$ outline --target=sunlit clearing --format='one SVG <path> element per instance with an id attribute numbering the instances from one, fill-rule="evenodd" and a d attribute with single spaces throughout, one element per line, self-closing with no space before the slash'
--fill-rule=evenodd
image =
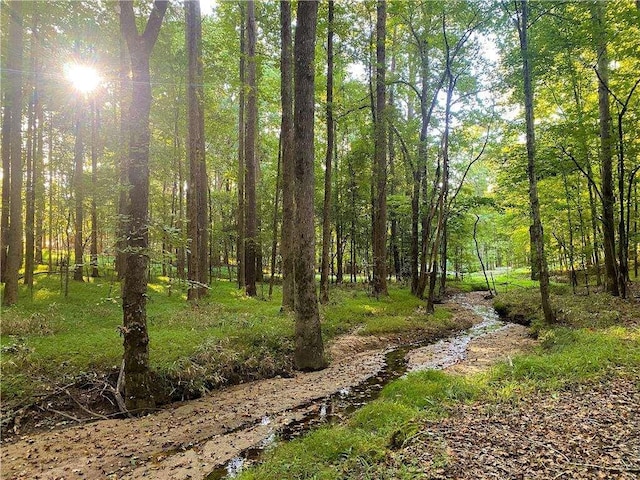
<path id="1" fill-rule="evenodd" d="M 94 90 L 99 84 L 101 80 L 100 76 L 94 68 L 73 63 L 69 63 L 64 65 L 65 76 L 72 84 L 74 88 L 83 93 L 88 93 Z"/>

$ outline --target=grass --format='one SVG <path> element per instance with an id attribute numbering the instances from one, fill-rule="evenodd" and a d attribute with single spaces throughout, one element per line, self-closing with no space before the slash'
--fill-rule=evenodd
<path id="1" fill-rule="evenodd" d="M 514 358 L 508 363 L 502 363 L 487 372 L 465 377 L 434 371 L 415 372 L 383 388 L 380 398 L 361 409 L 343 425 L 325 427 L 311 432 L 307 436 L 282 445 L 276 445 L 268 454 L 264 463 L 243 473 L 240 479 L 300 479 L 427 478 L 423 469 L 412 466 L 411 461 L 388 462 L 409 438 L 422 434 L 426 421 L 444 417 L 457 405 L 467 402 L 516 402 L 529 393 L 543 391 L 557 391 L 619 375 L 634 377 L 640 390 L 640 331 L 636 323 L 640 310 L 637 304 L 625 303 L 604 295 L 592 299 L 566 295 L 556 295 L 553 303 L 565 313 L 562 325 L 538 327 L 540 345 L 535 352 Z M 540 326 L 541 313 L 531 307 L 537 292 L 533 290 L 513 291 L 506 300 L 514 312 L 523 307 L 531 312 L 533 323 Z M 446 453 L 443 449 L 442 462 L 446 462 Z"/>
<path id="2" fill-rule="evenodd" d="M 151 367 L 173 399 L 190 398 L 224 384 L 285 373 L 292 369 L 294 317 L 280 312 L 281 290 L 276 286 L 273 298 L 247 297 L 231 282 L 219 280 L 212 284 L 209 298 L 194 308 L 187 303 L 183 286 L 172 284 L 167 277 L 155 277 L 149 285 L 148 316 Z M 37 275 L 33 291 L 22 288 L 18 305 L 2 310 L 0 346 L 1 350 L 3 408 L 28 403 L 36 396 L 84 375 L 112 375 L 119 370 L 122 353 L 122 339 L 119 332 L 122 320 L 119 285 L 104 278 L 82 283 L 70 281 L 68 297 L 62 294 L 59 276 Z M 423 303 L 405 290 L 391 284 L 389 297 L 378 299 L 371 297 L 363 285 L 331 289 L 331 303 L 321 307 L 323 335 L 326 341 L 357 328 L 362 335 L 383 335 L 422 330 L 450 330 L 453 325 L 448 312 L 441 307 L 433 317 L 427 317 L 419 310 Z"/>

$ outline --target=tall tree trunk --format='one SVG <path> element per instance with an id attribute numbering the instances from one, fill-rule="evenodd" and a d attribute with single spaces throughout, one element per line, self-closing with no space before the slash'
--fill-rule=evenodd
<path id="1" fill-rule="evenodd" d="M 84 134 L 86 119 L 85 104 L 83 99 L 79 99 L 76 105 L 75 132 L 74 163 L 74 173 L 73 182 L 75 209 L 74 264 L 73 279 L 77 281 L 83 281 L 83 268 L 84 264 L 83 260 L 84 246 L 83 236 L 84 190 Z"/>
<path id="2" fill-rule="evenodd" d="M 186 41 L 188 61 L 187 88 L 188 127 L 187 138 L 189 165 L 189 183 L 187 208 L 188 228 L 190 243 L 190 253 L 188 265 L 188 278 L 189 282 L 188 297 L 189 301 L 196 301 L 207 294 L 208 274 L 208 186 L 205 157 L 203 67 L 202 58 L 202 24 L 199 0 L 186 0 L 184 4 L 186 21 Z"/>
<path id="3" fill-rule="evenodd" d="M 573 233 L 573 221 L 571 213 L 572 209 L 570 202 L 572 196 L 570 192 L 566 173 L 563 172 L 562 176 L 563 178 L 563 184 L 565 192 L 565 198 L 567 205 L 567 216 L 568 228 L 569 246 L 568 250 L 569 276 L 573 294 L 576 295 L 577 279 L 577 275 L 575 269 L 575 253 Z"/>
<path id="4" fill-rule="evenodd" d="M 120 18 L 121 32 L 127 43 L 131 61 L 133 92 L 129 115 L 130 136 L 128 170 L 129 189 L 128 200 L 127 264 L 123 292 L 124 378 L 125 400 L 127 408 L 137 414 L 146 413 L 155 406 L 150 381 L 146 304 L 148 276 L 148 211 L 149 189 L 149 151 L 150 137 L 149 118 L 152 96 L 150 80 L 149 59 L 154 46 L 169 2 L 156 0 L 142 35 L 138 33 L 132 1 L 120 1 Z"/>
<path id="5" fill-rule="evenodd" d="M 11 92 L 9 85 L 13 82 L 8 75 L 5 80 L 0 83 L 0 89 L 2 96 L 2 103 L 4 107 L 2 111 L 1 140 L 2 169 L 3 173 L 2 180 L 2 201 L 0 227 L 0 282 L 5 282 L 5 273 L 7 262 L 7 253 L 9 234 L 9 229 L 11 177 L 10 173 L 11 159 L 10 148 L 11 150 L 11 103 L 12 105 Z M 10 66 L 8 42 L 3 42 L 1 46 L 2 48 L 2 71 L 6 70 L 8 74 L 12 72 Z M 2 30 L 6 32 L 12 31 L 10 26 L 14 15 L 3 15 Z M 7 2 L 6 9 L 12 9 L 13 5 Z"/>
<path id="6" fill-rule="evenodd" d="M 116 251 L 115 266 L 119 280 L 124 280 L 126 269 L 126 233 L 128 229 L 127 204 L 127 197 L 129 188 L 128 181 L 128 157 L 129 153 L 128 148 L 129 139 L 128 112 L 130 108 L 131 96 L 131 84 L 129 78 L 129 62 L 125 40 L 121 37 L 120 42 L 119 96 L 120 104 L 119 145 L 119 160 L 118 203 L 118 214 L 116 228 L 116 238 L 115 247 Z"/>
<path id="7" fill-rule="evenodd" d="M 32 42 L 30 67 L 31 69 L 30 84 L 27 88 L 28 94 L 26 145 L 26 153 L 25 157 L 26 163 L 25 179 L 26 181 L 24 238 L 25 238 L 24 284 L 33 287 L 34 254 L 35 238 L 35 196 L 34 173 L 34 163 L 37 131 L 36 122 L 36 103 L 38 102 L 37 95 L 35 74 L 38 61 L 36 56 L 38 48 L 36 42 Z M 33 31 L 37 31 L 37 14 L 34 14 L 32 22 L 32 27 Z"/>
<path id="8" fill-rule="evenodd" d="M 236 246 L 237 266 L 237 280 L 239 289 L 244 289 L 246 284 L 245 277 L 245 267 L 246 263 L 245 254 L 245 90 L 246 74 L 245 69 L 246 61 L 245 57 L 246 53 L 245 22 L 245 1 L 239 1 L 240 19 L 240 34 L 239 41 L 240 47 L 239 70 L 239 82 L 240 82 L 238 118 L 238 177 L 237 181 L 238 195 L 237 224 L 237 242 Z"/>
<path id="9" fill-rule="evenodd" d="M 281 187 L 282 153 L 282 137 L 280 137 L 278 153 L 278 158 L 276 180 L 274 199 L 274 203 L 272 227 L 272 238 L 271 253 L 270 270 L 269 291 L 268 295 L 270 299 L 273 293 L 273 289 L 275 278 L 276 262 L 278 239 L 278 219 L 279 199 Z"/>
<path id="10" fill-rule="evenodd" d="M 257 294 L 256 285 L 256 260 L 257 238 L 257 210 L 256 187 L 256 168 L 257 114 L 257 91 L 256 38 L 255 0 L 247 0 L 247 113 L 245 147 L 245 181 L 246 207 L 245 230 L 245 272 L 246 294 L 253 297 Z"/>
<path id="11" fill-rule="evenodd" d="M 377 7 L 376 40 L 376 105 L 375 134 L 374 141 L 375 145 L 374 178 L 375 198 L 374 219 L 372 227 L 373 231 L 373 292 L 376 297 L 388 295 L 387 286 L 387 250 L 386 246 L 387 232 L 387 211 L 386 192 L 387 176 L 386 93 L 385 79 L 386 73 L 386 51 L 385 47 L 386 33 L 386 0 L 378 0 Z"/>
<path id="12" fill-rule="evenodd" d="M 282 154 L 282 185 L 283 207 L 281 251 L 282 258 L 283 290 L 282 309 L 288 311 L 294 311 L 294 232 L 295 210 L 294 197 L 295 167 L 293 117 L 293 75 L 292 52 L 291 11 L 291 1 L 283 0 L 280 4 L 281 42 L 281 97 L 282 109 L 281 130 Z"/>
<path id="13" fill-rule="evenodd" d="M 537 256 L 540 275 L 540 285 L 541 301 L 546 323 L 553 323 L 555 319 L 549 296 L 549 274 L 544 249 L 544 242 L 537 186 L 537 178 L 535 165 L 534 107 L 533 102 L 534 98 L 530 60 L 530 53 L 528 41 L 528 13 L 529 7 L 528 0 L 519 0 L 521 8 L 518 27 L 523 65 L 523 71 L 526 126 L 527 168 L 529 183 L 529 195 L 530 205 L 533 221 L 534 242 L 530 249 L 535 250 Z"/>
<path id="14" fill-rule="evenodd" d="M 5 114 L 10 114 L 9 135 L 10 167 L 8 173 L 10 177 L 9 198 L 9 222 L 6 241 L 8 246 L 4 279 L 5 285 L 3 299 L 3 305 L 7 306 L 15 304 L 18 299 L 18 274 L 22 259 L 22 201 L 21 197 L 23 180 L 22 175 L 22 139 L 21 135 L 22 121 L 22 66 L 23 44 L 23 3 L 19 1 L 5 3 L 9 10 L 10 20 L 8 36 L 10 46 L 7 61 L 7 85 L 5 109 Z"/>
<path id="15" fill-rule="evenodd" d="M 38 64 L 36 72 L 36 94 L 38 98 L 35 106 L 37 130 L 36 143 L 36 149 L 34 159 L 33 173 L 34 183 L 34 189 L 33 193 L 34 197 L 35 216 L 35 261 L 38 265 L 43 263 L 44 219 L 45 202 L 44 193 L 44 133 L 44 112 L 42 103 L 39 96 L 42 90 L 42 64 L 41 60 Z"/>
<path id="16" fill-rule="evenodd" d="M 53 229 L 54 191 L 53 187 L 54 179 L 53 152 L 53 115 L 49 114 L 48 131 L 48 160 L 47 164 L 49 169 L 48 174 L 48 210 L 47 214 L 48 220 L 48 239 L 49 243 L 48 258 L 48 268 L 49 272 L 53 272 L 53 258 L 54 242 Z M 59 253 L 59 246 L 56 240 L 55 250 Z"/>
<path id="17" fill-rule="evenodd" d="M 315 249 L 314 206 L 313 196 L 309 193 L 314 191 L 314 64 L 318 1 L 304 1 L 297 4 L 297 24 L 294 49 L 295 67 L 294 100 L 295 192 L 296 209 L 295 216 L 296 231 L 295 236 L 295 310 L 296 314 L 295 331 L 295 366 L 300 370 L 316 370 L 326 367 L 321 330 L 315 278 Z"/>
<path id="18" fill-rule="evenodd" d="M 390 235 L 390 243 L 393 262 L 393 272 L 397 281 L 401 281 L 401 271 L 400 254 L 398 244 L 398 224 L 397 213 L 393 209 L 389 215 L 391 220 Z M 389 178 L 390 176 L 389 191 L 390 195 L 396 194 L 395 162 L 395 152 L 394 135 L 393 126 L 387 121 L 388 132 Z M 390 87 L 389 91 L 387 112 L 389 117 L 391 117 L 395 108 L 394 102 L 395 98 L 394 95 L 395 91 L 393 87 Z M 395 48 L 392 53 L 391 64 L 390 68 L 392 77 L 395 74 L 396 64 Z M 392 41 L 395 42 L 395 30 Z"/>
<path id="19" fill-rule="evenodd" d="M 95 99 L 92 99 L 91 105 L 92 111 L 92 120 L 91 124 L 92 130 L 91 142 L 92 186 L 91 215 L 91 243 L 90 248 L 91 262 L 91 277 L 95 278 L 99 278 L 98 259 L 98 229 L 97 206 L 97 166 L 100 147 L 99 130 L 100 132 L 100 111 L 96 103 Z"/>
<path id="20" fill-rule="evenodd" d="M 329 0 L 328 7 L 327 62 L 327 82 L 326 86 L 327 102 L 326 110 L 327 120 L 327 135 L 325 165 L 324 188 L 323 218 L 322 225 L 322 252 L 321 265 L 320 298 L 321 303 L 327 303 L 329 299 L 328 288 L 329 290 L 329 274 L 330 254 L 329 250 L 331 238 L 331 225 L 330 221 L 331 203 L 332 162 L 333 154 L 334 141 L 333 94 L 333 58 L 334 14 L 334 0 Z"/>
<path id="21" fill-rule="evenodd" d="M 600 143 L 600 153 L 603 213 L 602 217 L 603 229 L 603 240 L 606 282 L 606 290 L 615 297 L 620 295 L 618 280 L 618 269 L 615 256 L 615 234 L 614 211 L 615 198 L 613 186 L 613 160 L 611 130 L 611 118 L 608 89 L 609 69 L 609 62 L 607 52 L 607 42 L 603 6 L 600 2 L 594 2 L 591 7 L 592 18 L 594 26 L 594 39 L 597 56 L 598 92 Z"/>

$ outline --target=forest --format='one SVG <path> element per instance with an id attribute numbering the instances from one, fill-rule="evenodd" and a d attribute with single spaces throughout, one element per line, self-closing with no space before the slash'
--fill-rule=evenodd
<path id="1" fill-rule="evenodd" d="M 640 89 L 640 1 L 634 0 L 300 0 L 4 1 L 0 2 L 2 199 L 0 249 L 1 319 L 2 478 L 399 478 L 636 478 L 640 471 L 640 296 L 639 279 Z"/>

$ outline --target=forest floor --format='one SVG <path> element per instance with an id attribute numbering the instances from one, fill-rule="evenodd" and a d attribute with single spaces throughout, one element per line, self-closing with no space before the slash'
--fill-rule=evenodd
<path id="1" fill-rule="evenodd" d="M 2 478 L 56 479 L 87 478 L 204 478 L 213 470 L 286 425 L 300 420 L 319 407 L 315 400 L 322 399 L 343 389 L 355 386 L 380 372 L 384 366 L 386 352 L 390 346 L 406 343 L 409 339 L 352 334 L 339 337 L 330 347 L 332 362 L 329 368 L 319 372 L 296 374 L 290 378 L 276 378 L 256 381 L 226 388 L 199 399 L 171 405 L 160 412 L 140 418 L 119 420 L 103 420 L 80 426 L 40 433 L 23 434 L 16 441 L 2 445 Z M 450 368 L 459 372 L 474 371 L 531 345 L 524 327 L 512 325 L 471 341 L 466 359 Z M 476 323 L 481 319 L 466 308 L 452 303 L 451 308 L 460 325 Z M 475 303 L 487 303 L 479 292 L 465 296 Z M 421 360 L 413 358 L 410 363 L 419 364 Z"/>
<path id="2" fill-rule="evenodd" d="M 620 313 L 607 316 L 602 297 L 593 296 L 564 311 L 563 321 L 569 326 L 580 307 L 588 310 L 591 324 L 540 332 L 540 340 L 532 340 L 529 328 L 513 323 L 469 340 L 464 358 L 445 368 L 447 375 L 422 372 L 390 385 L 383 391 L 382 402 L 375 401 L 360 411 L 333 435 L 333 428 L 317 430 L 289 450 L 274 449 L 276 464 L 269 453 L 266 464 L 245 478 L 506 478 L 510 479 L 587 478 L 637 479 L 640 472 L 640 382 L 637 302 L 621 304 Z M 174 404 L 152 415 L 134 419 L 106 420 L 60 430 L 26 433 L 2 446 L 1 479 L 98 479 L 190 479 L 219 478 L 220 467 L 243 451 L 272 440 L 274 434 L 318 412 L 322 399 L 381 374 L 389 348 L 413 341 L 404 336 L 363 336 L 356 333 L 339 337 L 330 345 L 332 365 L 323 371 L 255 381 L 221 389 L 200 399 Z M 455 296 L 449 306 L 459 324 L 478 324 L 482 319 L 468 309 L 469 304 L 490 306 L 481 292 Z M 413 349 L 406 356 L 409 370 L 418 370 L 439 355 L 444 343 L 433 344 Z M 309 452 L 323 468 L 296 457 L 301 450 Z M 356 433 L 348 433 L 354 428 L 364 429 L 364 447 Z M 491 366 L 501 361 L 502 374 L 494 375 Z M 473 383 L 478 378 L 485 378 L 480 388 Z M 404 406 L 415 402 L 418 411 Z"/>

